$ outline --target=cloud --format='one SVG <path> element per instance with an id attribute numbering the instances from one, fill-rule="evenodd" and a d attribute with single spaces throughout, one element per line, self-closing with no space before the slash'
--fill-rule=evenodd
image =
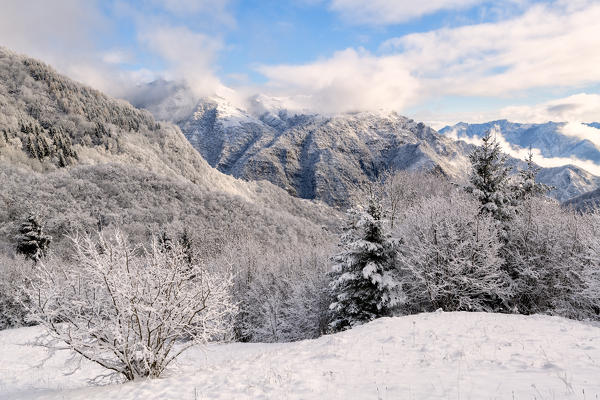
<path id="1" fill-rule="evenodd" d="M 582 160 L 575 157 L 544 157 L 539 149 L 536 148 L 526 149 L 508 142 L 502 134 L 500 129 L 496 126 L 492 131 L 503 152 L 514 158 L 525 160 L 528 156 L 530 149 L 533 155 L 534 162 L 540 166 L 546 168 L 552 168 L 567 165 L 573 165 L 582 169 L 596 176 L 600 176 L 600 166 L 592 161 L 588 160 Z M 446 136 L 456 140 L 461 140 L 470 144 L 479 145 L 483 144 L 481 138 L 477 136 L 469 137 L 465 135 L 459 135 L 456 129 L 446 132 Z M 600 134 L 600 130 L 595 129 L 597 134 Z"/>
<path id="2" fill-rule="evenodd" d="M 283 93 L 291 99 L 290 107 L 314 110 L 324 112 L 361 111 L 374 108 L 399 109 L 407 104 L 419 89 L 419 84 L 411 75 L 405 61 L 397 57 L 377 57 L 363 50 L 348 49 L 336 53 L 329 59 L 305 65 L 262 66 L 258 70 L 269 79 L 266 89 L 277 93 Z"/>
<path id="3" fill-rule="evenodd" d="M 600 23 L 600 3 L 592 1 L 565 2 L 557 1 L 546 4 L 535 4 L 520 16 L 503 21 L 440 29 L 428 32 L 411 34 L 388 40 L 383 43 L 377 55 L 360 49 L 350 49 L 335 53 L 330 58 L 301 65 L 285 65 L 263 66 L 258 69 L 269 80 L 267 88 L 278 88 L 278 95 L 290 94 L 317 101 L 312 109 L 318 111 L 322 108 L 339 110 L 392 108 L 399 111 L 449 96 L 465 97 L 508 98 L 519 96 L 540 88 L 576 88 L 600 82 Z M 569 112 L 568 107 L 554 111 Z"/>
<path id="4" fill-rule="evenodd" d="M 424 1 L 404 0 L 372 0 L 368 1 L 360 0 L 332 0 L 330 6 L 331 10 L 338 12 L 345 19 L 354 23 L 379 24 L 389 24 L 405 22 L 416 17 L 434 13 L 441 10 L 450 9 L 463 9 L 483 2 L 486 0 L 428 0 Z"/>
<path id="5" fill-rule="evenodd" d="M 594 94 L 580 93 L 564 98 L 557 99 L 536 105 L 524 106 L 514 106 L 506 107 L 500 110 L 499 115 L 503 118 L 509 118 L 516 122 L 523 122 L 542 123 L 550 121 L 591 122 L 596 122 L 600 121 L 600 95 Z"/>
<path id="6" fill-rule="evenodd" d="M 591 142 L 596 148 L 600 150 L 600 129 L 595 128 L 581 123 L 575 122 L 569 122 L 563 126 L 560 130 L 562 134 Z"/>
<path id="7" fill-rule="evenodd" d="M 148 49 L 161 57 L 167 64 L 166 70 L 162 72 L 163 78 L 174 80 L 184 79 L 191 89 L 199 95 L 213 94 L 221 85 L 220 81 L 216 76 L 214 70 L 215 59 L 222 46 L 220 39 L 208 36 L 202 33 L 194 32 L 185 27 L 177 26 L 153 26 L 152 28 L 143 30 L 139 35 L 139 39 Z"/>
<path id="8" fill-rule="evenodd" d="M 427 95 L 439 94 L 469 96 L 505 96 L 535 88 L 580 86 L 600 81 L 600 54 L 597 50 L 600 46 L 600 3 L 589 1 L 566 3 L 556 1 L 550 4 L 536 4 L 519 17 L 499 22 L 441 29 L 425 33 L 412 34 L 386 41 L 382 46 L 383 51 L 397 51 L 414 66 L 413 73 L 422 80 L 428 91 Z"/>

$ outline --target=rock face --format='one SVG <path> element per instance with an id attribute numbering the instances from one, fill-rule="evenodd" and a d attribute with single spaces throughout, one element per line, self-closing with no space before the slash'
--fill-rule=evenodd
<path id="1" fill-rule="evenodd" d="M 452 177 L 463 176 L 468 164 L 466 145 L 446 138 L 427 126 L 396 114 L 358 113 L 328 116 L 318 115 L 292 114 L 284 110 L 264 112 L 256 116 L 245 110 L 231 106 L 223 100 L 214 98 L 201 101 L 193 115 L 179 124 L 186 137 L 211 165 L 225 173 L 248 180 L 267 180 L 285 189 L 295 196 L 308 199 L 318 199 L 332 205 L 345 205 L 350 192 L 362 182 L 376 179 L 386 169 L 436 169 Z"/>

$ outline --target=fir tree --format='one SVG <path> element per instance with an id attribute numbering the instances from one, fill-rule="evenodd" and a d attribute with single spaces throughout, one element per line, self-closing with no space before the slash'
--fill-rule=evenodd
<path id="1" fill-rule="evenodd" d="M 516 199 L 523 200 L 538 196 L 543 195 L 553 189 L 551 186 L 536 182 L 536 177 L 540 170 L 533 161 L 533 154 L 531 148 L 529 150 L 528 156 L 525 160 L 527 165 L 525 169 L 519 171 L 519 183 L 515 190 Z"/>
<path id="2" fill-rule="evenodd" d="M 366 211 L 351 209 L 348 213 L 349 224 L 341 240 L 342 251 L 334 257 L 335 265 L 333 269 L 330 285 L 333 301 L 330 306 L 331 323 L 330 328 L 334 331 L 341 331 L 383 316 L 389 315 L 390 311 L 399 301 L 397 294 L 397 284 L 394 278 L 395 256 L 395 246 L 383 229 L 382 212 L 381 207 L 377 199 L 371 194 Z"/>
<path id="3" fill-rule="evenodd" d="M 496 219 L 503 222 L 509 220 L 514 215 L 513 194 L 510 185 L 509 174 L 510 168 L 507 164 L 507 156 L 503 154 L 498 143 L 493 135 L 488 131 L 482 139 L 482 145 L 475 149 L 469 157 L 471 162 L 472 168 L 469 191 L 474 194 L 481 204 L 480 213 L 489 213 Z"/>
<path id="4" fill-rule="evenodd" d="M 17 244 L 16 251 L 28 258 L 36 262 L 45 256 L 52 238 L 44 233 L 42 226 L 35 215 L 30 215 L 26 221 L 21 225 L 17 239 Z"/>

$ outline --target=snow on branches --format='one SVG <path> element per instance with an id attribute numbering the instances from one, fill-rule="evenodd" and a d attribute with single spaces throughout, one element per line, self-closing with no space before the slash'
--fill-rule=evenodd
<path id="1" fill-rule="evenodd" d="M 77 261 L 73 263 L 36 263 L 36 277 L 26 289 L 31 302 L 32 318 L 46 327 L 54 338 L 64 342 L 73 350 L 88 359 L 131 380 L 143 377 L 158 377 L 173 360 L 189 347 L 217 339 L 227 338 L 230 333 L 233 317 L 237 308 L 231 298 L 232 277 L 229 271 L 209 270 L 200 265 L 189 263 L 182 248 L 176 244 L 167 249 L 154 240 L 149 249 L 131 246 L 120 233 L 108 238 L 100 235 L 96 241 L 89 237 L 73 239 Z"/>

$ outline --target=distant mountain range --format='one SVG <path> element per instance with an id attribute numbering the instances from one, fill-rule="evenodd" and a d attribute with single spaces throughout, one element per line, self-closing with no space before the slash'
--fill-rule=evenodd
<path id="1" fill-rule="evenodd" d="M 498 121 L 479 125 L 459 124 L 454 127 L 446 127 L 439 133 L 425 125 L 394 113 L 367 112 L 326 115 L 291 112 L 280 105 L 277 99 L 257 95 L 244 106 L 237 106 L 221 97 L 214 97 L 195 100 L 185 87 L 158 80 L 147 89 L 153 94 L 143 96 L 144 101 L 137 104 L 150 110 L 159 118 L 168 118 L 178 124 L 185 136 L 211 165 L 224 173 L 247 180 L 267 180 L 301 198 L 322 200 L 328 204 L 340 207 L 346 206 L 349 194 L 362 183 L 376 179 L 383 171 L 402 169 L 434 169 L 459 181 L 466 179 L 469 169 L 468 157 L 474 145 L 455 139 L 446 133 L 451 129 L 459 130 L 459 136 L 470 137 L 482 135 L 487 129 L 499 125 L 509 133 L 508 137 L 523 147 L 539 145 L 549 157 L 569 155 L 595 157 L 600 161 L 600 151 L 591 143 L 555 134 L 561 124 L 549 123 L 546 127 Z M 562 165 L 541 170 L 538 180 L 558 188 L 551 194 L 561 201 L 600 187 L 600 178 L 575 165 Z M 513 159 L 512 164 L 517 165 L 521 160 Z M 518 134 L 529 129 L 527 134 Z"/>
<path id="2" fill-rule="evenodd" d="M 500 133 L 509 144 L 525 149 L 531 147 L 539 150 L 542 156 L 548 158 L 576 158 L 580 160 L 588 160 L 600 164 L 600 123 L 581 124 L 560 122 L 549 122 L 541 124 L 531 124 L 515 123 L 504 120 L 498 120 L 485 123 L 477 124 L 460 123 L 442 128 L 439 132 L 442 134 L 468 138 L 481 137 L 488 131 L 493 129 Z"/>

